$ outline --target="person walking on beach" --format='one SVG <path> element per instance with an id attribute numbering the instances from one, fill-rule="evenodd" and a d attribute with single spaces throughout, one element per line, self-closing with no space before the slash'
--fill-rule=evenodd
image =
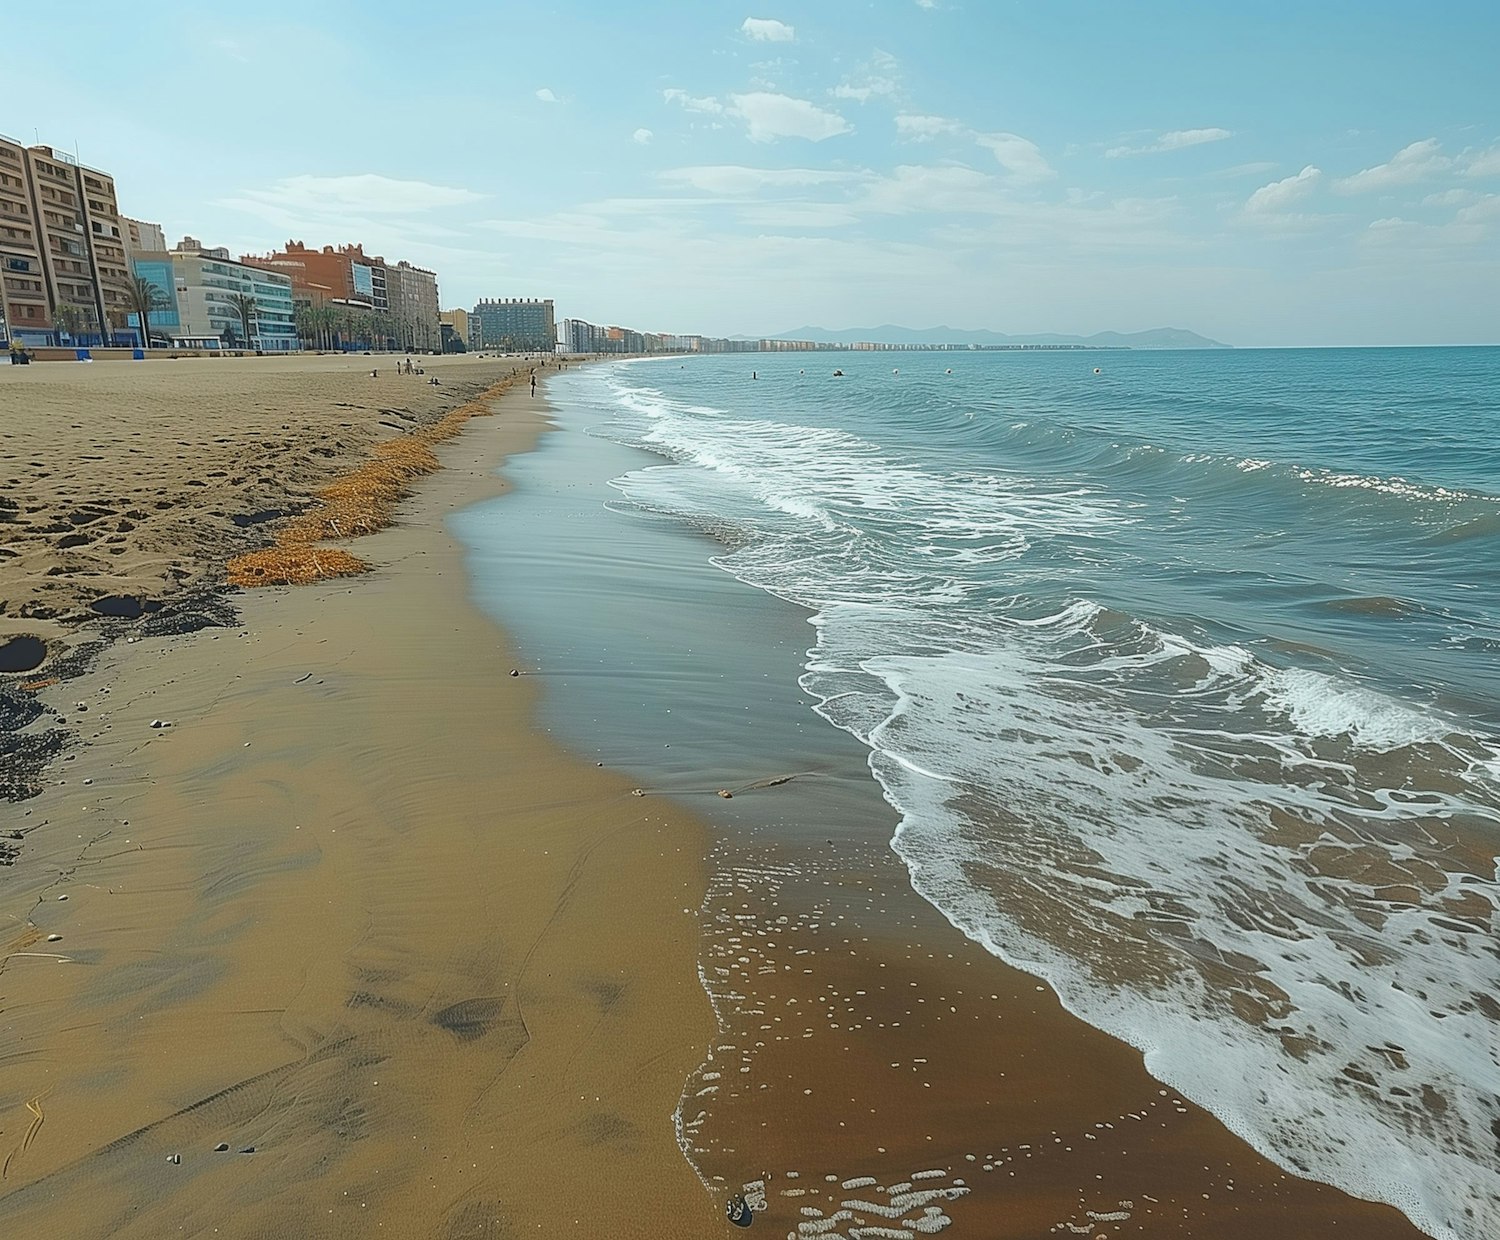
<path id="1" fill-rule="evenodd" d="M 533 372 L 530 379 L 530 395 L 534 398 L 536 390 L 536 378 Z"/>

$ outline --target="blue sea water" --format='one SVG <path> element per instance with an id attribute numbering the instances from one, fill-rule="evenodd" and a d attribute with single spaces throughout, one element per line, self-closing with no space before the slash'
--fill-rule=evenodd
<path id="1" fill-rule="evenodd" d="M 588 414 L 595 433 L 654 455 L 615 479 L 617 520 L 667 516 L 714 534 L 719 569 L 811 611 L 816 632 L 800 679 L 810 707 L 858 740 L 899 821 L 893 842 L 918 890 L 971 939 L 1048 981 L 1075 1014 L 1145 1051 L 1149 1068 L 1285 1166 L 1400 1207 L 1434 1236 L 1500 1235 L 1500 349 L 1275 351 L 916 353 L 726 356 L 590 367 L 552 381 L 550 396 Z"/>

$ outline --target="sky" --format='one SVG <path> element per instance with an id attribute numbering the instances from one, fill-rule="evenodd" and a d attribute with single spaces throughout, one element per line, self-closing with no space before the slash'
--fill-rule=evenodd
<path id="1" fill-rule="evenodd" d="M 1240 347 L 1500 343 L 1500 4 L 1452 0 L 1430 5 L 1273 0 L 1263 4 L 974 0 L 806 0 L 783 3 L 657 0 L 419 5 L 378 1 L 270 6 L 132 5 L 82 0 L 68 7 L 63 38 L 38 3 L 6 13 L 5 41 L 34 52 L 6 57 L 0 132 L 70 151 L 115 176 L 122 212 L 239 253 L 348 242 L 436 270 L 445 308 L 485 297 L 554 297 L 558 314 L 652 331 L 757 336 L 812 325 L 834 329 L 891 323 L 1029 333 L 1186 328 Z"/>

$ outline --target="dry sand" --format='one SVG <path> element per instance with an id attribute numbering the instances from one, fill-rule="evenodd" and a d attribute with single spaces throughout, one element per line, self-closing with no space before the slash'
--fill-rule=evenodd
<path id="1" fill-rule="evenodd" d="M 52 363 L 0 368 L 0 640 L 23 631 L 61 640 L 100 597 L 125 595 L 150 599 L 171 608 L 202 585 L 219 583 L 222 559 L 264 541 L 267 513 L 300 511 L 320 485 L 367 456 L 374 444 L 433 421 L 525 363 L 460 357 L 425 359 L 426 376 L 395 376 L 393 357 L 299 355 L 280 358 L 162 358 L 146 362 Z"/>
<path id="2" fill-rule="evenodd" d="M 677 1150 L 672 1117 L 682 1086 L 712 1035 L 711 1013 L 695 974 L 705 837 L 697 823 L 562 752 L 530 726 L 538 681 L 520 675 L 504 639 L 470 605 L 459 551 L 441 523 L 444 513 L 500 489 L 492 466 L 538 433 L 534 403 L 518 393 L 438 451 L 448 469 L 420 483 L 397 526 L 355 544 L 377 571 L 361 578 L 245 594 L 237 627 L 114 643 L 88 674 L 38 691 L 88 743 L 52 763 L 44 795 L 9 810 L 31 830 L 20 856 L 0 881 L 0 1233 L 7 1237 L 320 1236 L 709 1235 L 724 1228 L 721 1211 Z M 215 557 L 239 545 L 229 515 L 301 495 L 405 418 L 377 412 L 387 402 L 422 420 L 441 411 L 417 378 L 386 381 L 319 367 L 315 358 L 281 383 L 274 363 L 204 362 L 188 377 L 111 367 L 30 367 L 28 416 L 5 427 L 52 476 L 48 515 L 71 505 L 143 506 L 154 487 L 180 503 L 196 478 L 204 503 L 137 524 L 121 557 L 27 542 L 28 565 L 61 555 L 80 572 L 29 597 L 64 614 L 95 591 L 152 593 L 160 583 L 209 581 Z M 268 465 L 244 457 L 255 442 L 285 445 Z M 453 374 L 479 386 L 494 375 L 474 364 Z M 166 451 L 129 455 L 136 431 Z M 38 412 L 68 435 L 26 429 Z M 298 455 L 298 435 L 335 455 Z M 125 415 L 120 395 L 151 391 Z"/>

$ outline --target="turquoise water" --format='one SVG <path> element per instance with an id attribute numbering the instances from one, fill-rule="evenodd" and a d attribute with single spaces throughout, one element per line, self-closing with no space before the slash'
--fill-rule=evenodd
<path id="1" fill-rule="evenodd" d="M 797 684 L 776 688 L 778 719 L 818 713 L 856 741 L 899 821 L 893 840 L 918 890 L 974 941 L 1048 981 L 1075 1014 L 1142 1049 L 1151 1069 L 1287 1167 L 1397 1205 L 1433 1235 L 1500 1234 L 1500 961 L 1496 859 L 1500 849 L 1500 349 L 782 355 L 658 361 L 579 370 L 551 382 L 565 421 L 620 445 L 612 500 L 597 496 L 591 519 L 629 528 L 675 521 L 716 539 L 678 543 L 682 556 L 807 609 L 816 629 Z"/>

